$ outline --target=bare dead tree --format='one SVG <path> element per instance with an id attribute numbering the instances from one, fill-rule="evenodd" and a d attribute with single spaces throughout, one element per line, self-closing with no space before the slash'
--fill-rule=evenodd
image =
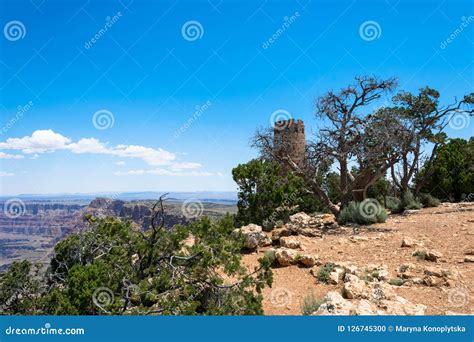
<path id="1" fill-rule="evenodd" d="M 397 162 L 399 157 L 397 152 L 394 122 L 380 112 L 377 116 L 360 114 L 361 109 L 377 100 L 394 89 L 396 85 L 395 79 L 380 80 L 374 77 L 355 77 L 355 83 L 337 92 L 330 91 L 316 100 L 316 117 L 324 120 L 328 124 L 321 129 L 315 140 L 308 142 L 306 150 L 306 158 L 303 166 L 297 164 L 288 154 L 274 154 L 275 149 L 272 143 L 272 130 L 260 130 L 256 132 L 252 145 L 260 150 L 263 157 L 281 161 L 288 164 L 293 172 L 304 179 L 310 191 L 320 198 L 330 211 L 336 215 L 351 200 L 361 201 L 365 198 L 367 188 L 386 173 L 390 166 Z M 342 195 L 340 206 L 332 202 L 327 193 L 318 180 L 317 176 L 321 170 L 336 162 L 340 175 L 340 191 Z M 350 166 L 357 166 L 357 173 L 351 173 Z"/>

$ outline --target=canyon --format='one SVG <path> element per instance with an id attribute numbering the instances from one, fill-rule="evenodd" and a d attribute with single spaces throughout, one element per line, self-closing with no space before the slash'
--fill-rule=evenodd
<path id="1" fill-rule="evenodd" d="M 66 236 L 75 232 L 84 224 L 84 215 L 91 215 L 99 218 L 114 217 L 131 221 L 134 229 L 146 230 L 150 225 L 153 204 L 156 203 L 156 199 L 139 200 L 135 199 L 128 201 L 119 199 L 100 197 L 94 199 L 66 197 L 68 198 L 30 198 L 20 201 L 21 205 L 19 215 L 11 215 L 5 208 L 7 201 L 0 201 L 0 206 L 5 210 L 0 210 L 0 271 L 5 271 L 13 261 L 27 260 L 47 265 L 52 254 L 55 244 Z M 186 202 L 181 199 L 174 198 L 165 202 L 164 227 L 170 228 L 178 224 L 184 224 L 202 215 L 217 218 L 228 212 L 236 212 L 234 201 L 219 198 L 196 200 L 195 211 L 188 215 L 184 206 Z"/>

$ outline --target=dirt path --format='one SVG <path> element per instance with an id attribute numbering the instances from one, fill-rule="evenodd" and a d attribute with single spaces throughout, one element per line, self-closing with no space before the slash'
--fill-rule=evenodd
<path id="1" fill-rule="evenodd" d="M 343 227 L 339 228 L 337 233 L 325 235 L 321 238 L 296 237 L 302 242 L 306 253 L 318 255 L 322 263 L 329 262 L 350 262 L 362 269 L 369 264 L 381 264 L 386 265 L 392 279 L 397 276 L 397 267 L 404 264 L 414 264 L 421 269 L 432 266 L 439 266 L 459 274 L 450 286 L 429 287 L 425 285 L 393 286 L 396 293 L 414 303 L 427 305 L 426 314 L 442 315 L 450 312 L 474 314 L 474 262 L 464 262 L 466 250 L 474 250 L 474 203 L 465 203 L 460 205 L 444 204 L 436 208 L 428 208 L 406 215 L 391 215 L 385 223 L 360 228 L 355 231 L 351 228 Z M 264 291 L 264 310 L 266 315 L 301 315 L 301 304 L 305 296 L 312 293 L 318 298 L 322 298 L 328 291 L 341 289 L 341 285 L 328 285 L 318 283 L 308 268 L 297 266 L 273 268 L 274 280 L 273 287 Z M 417 249 L 435 250 L 442 253 L 442 258 L 436 263 L 415 258 L 412 254 Z M 257 252 L 243 256 L 244 262 L 250 266 L 256 265 L 258 258 L 262 256 L 266 248 L 262 248 Z M 422 243 L 423 247 L 401 248 L 403 238 L 410 238 Z"/>

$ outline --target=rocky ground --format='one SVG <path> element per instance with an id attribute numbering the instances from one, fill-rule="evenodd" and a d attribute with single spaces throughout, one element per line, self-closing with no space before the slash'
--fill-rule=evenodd
<path id="1" fill-rule="evenodd" d="M 255 226 L 243 228 L 242 232 L 247 235 L 248 254 L 244 254 L 243 260 L 250 267 L 257 265 L 257 259 L 268 253 L 275 253 L 274 279 L 273 287 L 264 290 L 264 310 L 266 315 L 301 315 L 304 298 L 310 295 L 321 305 L 313 314 L 431 314 L 438 315 L 461 314 L 474 314 L 474 203 L 443 203 L 438 207 L 411 211 L 398 215 L 390 215 L 385 223 L 367 226 L 338 227 L 331 215 L 308 216 L 303 213 L 292 216 L 290 223 L 269 233 L 262 232 Z"/>

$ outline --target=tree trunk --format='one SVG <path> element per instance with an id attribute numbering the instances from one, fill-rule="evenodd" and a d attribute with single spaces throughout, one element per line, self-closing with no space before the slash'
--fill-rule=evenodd
<path id="1" fill-rule="evenodd" d="M 332 202 L 327 194 L 323 190 L 317 182 L 317 181 L 310 176 L 294 162 L 290 158 L 286 158 L 290 167 L 296 175 L 302 177 L 309 186 L 313 192 L 317 195 L 334 215 L 337 217 L 340 211 L 340 208 Z"/>
<path id="2" fill-rule="evenodd" d="M 351 191 L 353 192 L 352 193 L 353 197 L 356 202 L 362 202 L 365 198 L 366 200 L 366 189 L 355 189 Z"/>

